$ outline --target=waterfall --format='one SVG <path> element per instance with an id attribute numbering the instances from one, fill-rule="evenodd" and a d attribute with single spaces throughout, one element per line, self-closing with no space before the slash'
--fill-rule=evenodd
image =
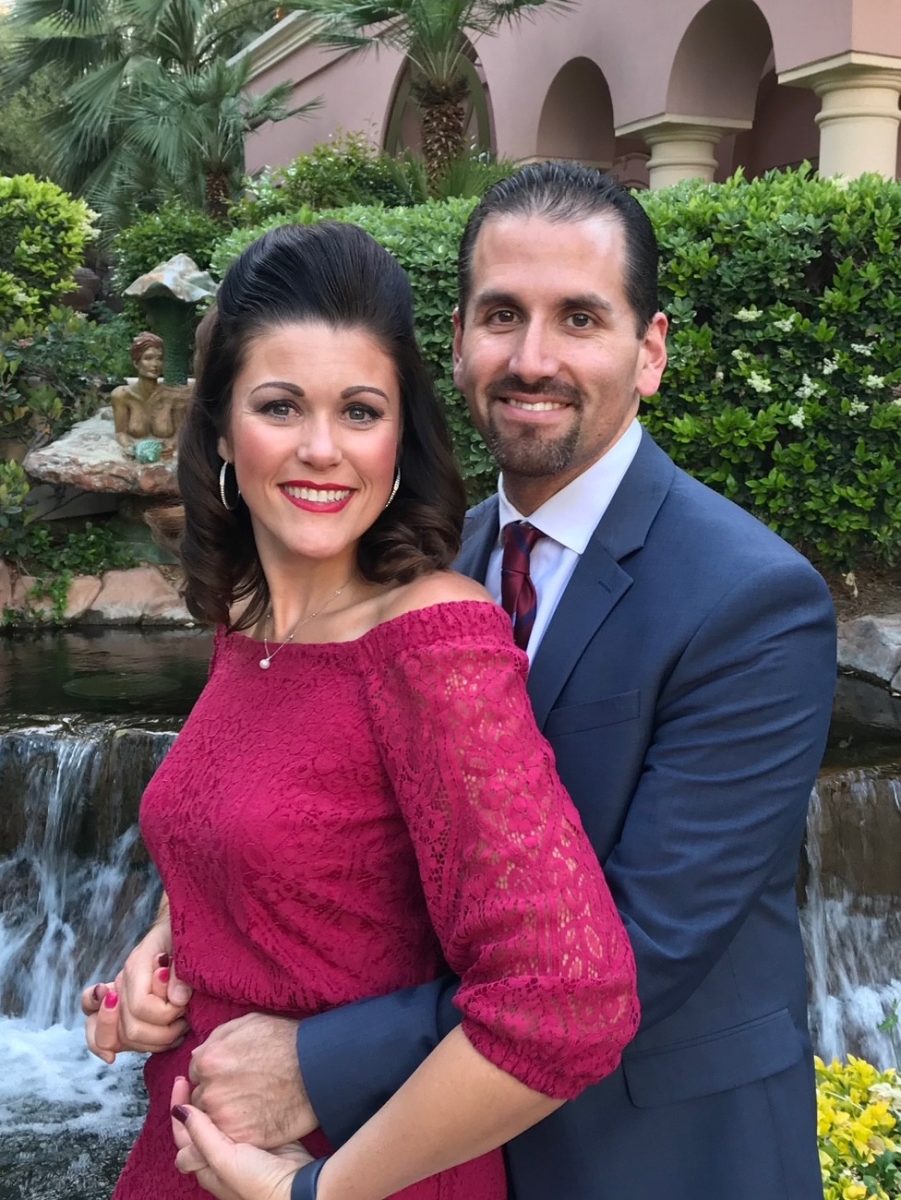
<path id="1" fill-rule="evenodd" d="M 811 986 L 810 1016 L 815 1046 L 825 1060 L 856 1054 L 883 1068 L 901 1064 L 901 763 L 897 764 L 823 773 L 813 794 L 808 824 L 806 901 L 801 914 Z"/>
<path id="2" fill-rule="evenodd" d="M 9 1197 L 48 1196 L 44 1176 L 27 1175 L 35 1138 L 43 1139 L 40 1155 L 43 1170 L 60 1177 L 58 1196 L 86 1196 L 105 1139 L 121 1159 L 122 1142 L 132 1139 L 141 1110 L 138 1084 L 139 1058 L 127 1054 L 111 1069 L 89 1054 L 84 1043 L 79 993 L 88 981 L 111 979 L 151 920 L 160 894 L 155 874 L 142 851 L 135 822 L 138 796 L 173 740 L 173 733 L 63 722 L 38 728 L 22 729 L 0 735 L 0 857 L 0 932 L 0 1176 L 13 1189 Z M 119 1163 L 115 1161 L 96 1194 L 107 1195 Z"/>

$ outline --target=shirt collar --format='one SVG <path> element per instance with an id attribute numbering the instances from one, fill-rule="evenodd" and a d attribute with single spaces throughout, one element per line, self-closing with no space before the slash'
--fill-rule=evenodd
<path id="1" fill-rule="evenodd" d="M 642 433 L 641 424 L 635 418 L 625 432 L 605 454 L 526 518 L 511 503 L 505 493 L 503 475 L 499 478 L 499 538 L 505 526 L 514 521 L 527 520 L 545 535 L 580 555 L 584 552 L 593 533 L 633 460 L 640 444 Z"/>

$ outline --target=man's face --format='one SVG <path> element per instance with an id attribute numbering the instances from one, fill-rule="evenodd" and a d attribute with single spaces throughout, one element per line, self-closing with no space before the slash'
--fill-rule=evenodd
<path id="1" fill-rule="evenodd" d="M 475 242 L 470 295 L 465 314 L 455 313 L 454 379 L 469 405 L 474 422 L 503 471 L 508 494 L 520 510 L 530 512 L 600 458 L 618 440 L 636 415 L 640 397 L 656 393 L 666 361 L 666 318 L 658 312 L 642 335 L 638 331 L 638 318 L 627 302 L 624 287 L 625 245 L 622 226 L 616 217 L 594 216 L 574 221 L 551 221 L 539 216 L 507 215 L 487 218 Z"/>

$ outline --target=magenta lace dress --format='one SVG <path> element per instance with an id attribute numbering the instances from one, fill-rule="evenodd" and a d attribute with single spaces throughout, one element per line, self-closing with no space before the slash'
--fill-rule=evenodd
<path id="1" fill-rule="evenodd" d="M 221 1023 L 255 1010 L 299 1017 L 429 980 L 450 968 L 463 979 L 457 997 L 466 1035 L 485 1057 L 537 1091 L 568 1099 L 613 1070 L 638 1021 L 632 951 L 578 817 L 553 768 L 552 753 L 535 726 L 525 688 L 527 660 L 513 645 L 507 616 L 487 602 L 439 603 L 384 623 L 354 642 L 284 645 L 267 672 L 259 669 L 260 645 L 242 635 L 217 632 L 209 681 L 168 756 L 149 785 L 141 807 L 141 829 L 169 896 L 177 971 L 195 988 L 188 1015 L 193 1032 L 179 1049 L 151 1056 L 144 1071 L 150 1103 L 148 1118 L 114 1193 L 115 1200 L 172 1200 L 207 1197 L 194 1180 L 175 1171 L 168 1098 L 175 1075 L 186 1074 L 191 1049 Z M 401 1194 L 409 1200 L 503 1200 L 507 1193 L 500 1150 L 413 1186 Z M 316 1155 L 330 1149 L 319 1132 L 304 1141 Z"/>

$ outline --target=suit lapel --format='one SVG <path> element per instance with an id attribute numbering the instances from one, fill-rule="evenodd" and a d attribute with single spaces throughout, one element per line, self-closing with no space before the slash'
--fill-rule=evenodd
<path id="1" fill-rule="evenodd" d="M 671 485 L 675 470 L 671 461 L 645 432 L 634 460 L 592 536 L 555 611 L 530 669 L 528 688 L 538 726 L 542 727 L 550 711 L 587 646 L 632 583 L 632 576 L 620 562 L 643 547 L 652 523 Z"/>
<path id="2" fill-rule="evenodd" d="M 482 583 L 486 577 L 490 555 L 497 542 L 499 528 L 498 521 L 498 497 L 494 495 L 469 512 L 464 525 L 462 549 L 454 565 L 456 570 Z"/>

